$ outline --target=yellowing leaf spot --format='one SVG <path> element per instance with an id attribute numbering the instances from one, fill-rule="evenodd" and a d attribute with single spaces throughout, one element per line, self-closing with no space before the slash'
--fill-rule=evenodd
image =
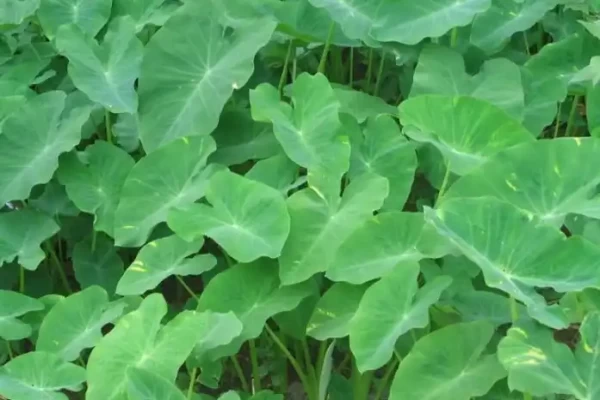
<path id="1" fill-rule="evenodd" d="M 574 139 L 577 145 L 577 146 L 581 146 L 581 139 L 577 137 L 574 138 Z"/>
<path id="2" fill-rule="evenodd" d="M 122 226 L 121 230 L 122 229 L 135 229 L 135 226 L 129 225 L 125 225 L 127 226 Z"/>
<path id="3" fill-rule="evenodd" d="M 189 139 L 187 137 L 183 137 L 182 140 L 187 146 L 189 143 Z"/>
<path id="4" fill-rule="evenodd" d="M 561 175 L 560 170 L 557 165 L 554 165 L 553 170 L 556 174 L 558 176 L 560 176 Z"/>
<path id="5" fill-rule="evenodd" d="M 505 180 L 505 182 L 509 188 L 513 190 L 513 191 L 517 191 L 518 190 L 516 186 L 511 182 L 509 180 Z"/>
<path id="6" fill-rule="evenodd" d="M 144 264 L 143 261 L 135 260 L 129 268 L 129 270 L 136 272 L 147 272 L 147 269 L 146 269 Z"/>
<path id="7" fill-rule="evenodd" d="M 586 342 L 584 340 L 583 345 L 583 347 L 584 351 L 590 354 L 593 354 L 594 352 L 593 348 Z"/>
<path id="8" fill-rule="evenodd" d="M 147 244 L 149 245 L 148 246 L 155 248 L 159 246 L 158 245 L 156 242 L 151 242 Z"/>

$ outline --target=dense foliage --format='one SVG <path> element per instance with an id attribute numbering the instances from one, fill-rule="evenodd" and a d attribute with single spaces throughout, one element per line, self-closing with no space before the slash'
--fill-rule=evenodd
<path id="1" fill-rule="evenodd" d="M 240 400 L 343 400 L 600 399 L 600 0 L 85 0 L 0 0 L 0 400 Z"/>

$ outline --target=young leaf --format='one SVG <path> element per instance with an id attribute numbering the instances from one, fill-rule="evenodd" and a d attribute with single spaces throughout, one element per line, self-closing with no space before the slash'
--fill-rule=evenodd
<path id="1" fill-rule="evenodd" d="M 96 285 L 102 287 L 111 297 L 115 294 L 118 281 L 124 270 L 124 263 L 117 253 L 111 240 L 102 235 L 98 235 L 94 242 L 94 238 L 89 238 L 77 243 L 73 249 L 72 257 L 73 267 L 76 279 L 82 289 Z"/>
<path id="2" fill-rule="evenodd" d="M 37 350 L 56 354 L 66 361 L 74 361 L 79 357 L 82 350 L 94 347 L 102 338 L 101 328 L 115 320 L 123 313 L 124 303 L 109 303 L 108 293 L 98 286 L 93 286 L 69 296 L 56 304 L 45 317 L 40 327 L 36 346 Z"/>
<path id="3" fill-rule="evenodd" d="M 396 107 L 386 103 L 383 99 L 368 94 L 364 92 L 358 91 L 345 86 L 334 86 L 334 93 L 335 97 L 340 104 L 339 113 L 345 113 L 356 119 L 359 123 L 363 123 L 368 117 L 377 117 L 381 115 L 393 116 L 397 116 L 398 111 Z"/>
<path id="4" fill-rule="evenodd" d="M 438 399 L 443 398 L 459 400 L 466 400 L 485 395 L 497 381 L 505 377 L 506 373 L 494 354 L 486 354 L 486 348 L 494 333 L 493 326 L 483 321 L 457 324 L 445 327 L 426 336 L 417 342 L 399 366 L 393 382 L 390 394 L 390 400 L 411 399 Z"/>
<path id="5" fill-rule="evenodd" d="M 138 104 L 137 96 L 134 87 L 134 83 L 140 73 L 143 49 L 143 45 L 136 36 L 134 23 L 129 17 L 122 17 L 112 21 L 101 45 L 99 45 L 92 36 L 88 36 L 78 27 L 74 25 L 66 25 L 59 28 L 56 37 L 56 44 L 58 51 L 69 59 L 68 73 L 75 86 L 83 92 L 92 100 L 98 103 L 111 112 L 116 113 L 136 113 Z"/>
<path id="6" fill-rule="evenodd" d="M 82 2 L 79 0 L 42 0 L 37 15 L 45 35 L 52 40 L 60 26 L 73 24 L 92 37 L 96 36 L 109 19 L 111 11 L 112 0 L 97 0 Z"/>
<path id="7" fill-rule="evenodd" d="M 13 340 L 20 340 L 29 337 L 32 332 L 32 327 L 16 318 L 30 312 L 42 310 L 45 306 L 41 302 L 17 292 L 0 290 L 0 338 L 8 341 Z"/>
<path id="8" fill-rule="evenodd" d="M 211 356 L 211 350 L 227 345 L 233 341 L 237 337 L 242 334 L 243 328 L 242 322 L 237 318 L 233 312 L 221 313 L 215 313 L 204 311 L 207 329 L 202 338 L 197 342 L 187 363 L 188 366 L 204 368 L 212 361 Z"/>
<path id="9" fill-rule="evenodd" d="M 159 285 L 165 279 L 172 275 L 186 276 L 191 275 L 199 275 L 213 268 L 216 264 L 216 259 L 210 254 L 197 255 L 191 258 L 187 257 L 200 251 L 204 243 L 202 238 L 198 239 L 193 242 L 187 242 L 175 235 L 148 242 L 140 251 L 135 260 L 127 269 L 119 281 L 116 292 L 123 296 L 143 294 Z"/>
<path id="10" fill-rule="evenodd" d="M 51 179 L 54 172 L 58 166 L 58 159 L 61 154 L 70 150 L 78 144 L 81 139 L 81 128 L 88 118 L 90 113 L 90 108 L 86 107 L 78 108 L 64 113 L 66 96 L 63 92 L 53 91 L 33 97 L 18 112 L 11 115 L 4 123 L 0 137 L 0 204 L 4 204 L 9 201 L 26 199 L 35 185 L 46 183 Z"/>
<path id="11" fill-rule="evenodd" d="M 279 256 L 290 231 L 290 220 L 285 201 L 281 193 L 268 186 L 233 173 L 228 170 L 216 172 L 212 177 L 206 189 L 206 197 L 212 207 L 202 204 L 194 204 L 171 211 L 168 218 L 169 227 L 179 235 L 187 240 L 194 240 L 205 235 L 216 241 L 232 257 L 241 262 L 250 262 L 264 256 L 274 258 Z"/>
<path id="12" fill-rule="evenodd" d="M 207 158 L 215 149 L 215 144 L 211 137 L 182 138 L 142 158 L 133 168 L 124 183 L 119 204 L 115 213 L 115 240 L 117 245 L 135 247 L 142 245 L 147 239 L 152 230 L 158 223 L 166 221 L 169 210 L 199 199 L 204 196 L 207 183 L 213 168 L 205 168 Z"/>
<path id="13" fill-rule="evenodd" d="M 0 213 L 0 265 L 6 262 L 11 262 L 17 258 L 20 265 L 24 268 L 30 270 L 35 270 L 45 257 L 45 253 L 40 247 L 43 242 L 51 237 L 59 231 L 59 227 L 52 218 L 40 212 L 29 209 L 24 209 Z"/>
<path id="14" fill-rule="evenodd" d="M 179 138 L 192 135 L 206 136 L 217 126 L 222 109 L 234 90 L 243 86 L 253 73 L 253 61 L 256 54 L 269 40 L 276 24 L 268 20 L 251 22 L 231 32 L 219 24 L 220 19 L 212 5 L 203 6 L 200 12 L 194 10 L 196 6 L 189 3 L 175 15 L 154 35 L 146 48 L 139 85 L 140 107 L 141 140 L 145 150 L 151 152 Z M 191 36 L 201 40 L 190 41 Z"/>
<path id="15" fill-rule="evenodd" d="M 393 353 L 396 341 L 403 334 L 412 329 L 426 327 L 429 323 L 429 307 L 439 300 L 440 294 L 451 284 L 451 278 L 444 276 L 436 279 L 419 290 L 417 280 L 420 266 L 416 263 L 409 263 L 398 267 L 367 289 L 361 300 L 356 313 L 350 323 L 350 347 L 356 360 L 358 370 L 362 372 L 379 368 L 388 362 Z"/>
<path id="16" fill-rule="evenodd" d="M 168 380 L 157 374 L 140 368 L 132 367 L 127 370 L 128 381 L 127 386 L 128 400 L 186 400 L 186 396 L 172 383 Z"/>
<path id="17" fill-rule="evenodd" d="M 99 141 L 86 148 L 85 152 L 80 154 L 70 153 L 61 158 L 57 175 L 59 180 L 65 187 L 70 199 L 75 203 L 80 210 L 96 215 L 94 225 L 96 230 L 105 232 L 109 235 L 113 236 L 115 214 L 120 198 L 121 190 L 127 176 L 135 164 L 133 158 L 123 150 L 104 141 Z"/>
<path id="18" fill-rule="evenodd" d="M 65 362 L 61 358 L 54 354 L 36 351 L 20 355 L 0 368 L 0 394 L 10 400 L 68 400 L 67 395 L 58 391 L 65 390 L 76 392 L 81 390 L 81 386 L 85 380 L 85 369 L 77 365 Z"/>

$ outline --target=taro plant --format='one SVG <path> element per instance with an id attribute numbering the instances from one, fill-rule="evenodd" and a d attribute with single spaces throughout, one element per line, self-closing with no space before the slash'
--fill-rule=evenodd
<path id="1" fill-rule="evenodd" d="M 495 400 L 499 399 L 600 400 L 600 0 L 0 0 L 0 399 L 19 400 L 288 400 Z"/>

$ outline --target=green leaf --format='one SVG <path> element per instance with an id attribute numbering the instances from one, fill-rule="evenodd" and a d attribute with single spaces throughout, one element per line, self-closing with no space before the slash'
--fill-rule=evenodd
<path id="1" fill-rule="evenodd" d="M 117 324 L 98 344 L 92 351 L 87 364 L 87 375 L 88 389 L 85 399 L 94 400 L 127 400 L 127 371 L 132 367 L 141 368 L 157 374 L 170 381 L 174 381 L 178 370 L 189 355 L 197 342 L 201 339 L 208 329 L 205 321 L 206 315 L 191 311 L 183 311 L 165 325 L 161 327 L 161 321 L 167 312 L 167 305 L 161 294 L 151 294 L 145 298 L 137 310 L 121 318 Z"/>
<path id="2" fill-rule="evenodd" d="M 569 394 L 580 400 L 595 399 L 600 391 L 600 379 L 597 373 L 600 362 L 600 315 L 597 311 L 587 315 L 580 328 L 581 339 L 574 352 L 567 345 L 555 341 L 552 331 L 530 322 L 524 322 L 510 329 L 506 337 L 502 339 L 498 347 L 498 356 L 501 362 L 508 371 L 509 376 L 508 383 L 511 390 L 518 390 L 530 393 L 535 396 L 543 396 L 553 394 Z"/>
<path id="3" fill-rule="evenodd" d="M 127 177 L 122 189 L 120 201 L 115 214 L 115 239 L 117 245 L 135 247 L 142 245 L 147 239 L 152 230 L 158 223 L 166 221 L 169 210 L 190 203 L 203 197 L 212 168 L 205 168 L 207 158 L 215 149 L 215 144 L 211 137 L 190 137 L 177 140 L 155 152 L 147 155 L 137 162 Z"/>
<path id="4" fill-rule="evenodd" d="M 37 16 L 45 34 L 49 39 L 53 39 L 60 26 L 72 24 L 77 26 L 84 32 L 88 34 L 92 37 L 96 36 L 109 19 L 111 11 L 112 0 L 97 0 L 82 2 L 79 0 L 43 0 L 38 11 Z"/>
<path id="5" fill-rule="evenodd" d="M 126 15 L 132 18 L 135 23 L 137 32 L 140 32 L 147 24 L 158 25 L 163 25 L 171 14 L 178 8 L 179 4 L 163 0 L 113 0 L 113 15 L 122 16 Z"/>
<path id="6" fill-rule="evenodd" d="M 351 321 L 357 310 L 360 302 L 368 286 L 366 285 L 352 285 L 345 283 L 334 283 L 322 296 L 317 303 L 308 325 L 306 334 L 318 340 L 323 341 L 329 339 L 346 337 L 349 333 L 349 329 Z"/>
<path id="7" fill-rule="evenodd" d="M 81 128 L 89 116 L 90 109 L 86 107 L 75 109 L 67 113 L 63 113 L 66 97 L 63 92 L 53 91 L 39 95 L 29 100 L 25 106 L 5 120 L 0 138 L 0 205 L 12 200 L 22 200 L 28 197 L 33 186 L 49 182 L 58 166 L 58 159 L 61 154 L 70 150 L 78 144 L 81 139 Z"/>
<path id="8" fill-rule="evenodd" d="M 139 123 L 137 114 L 119 114 L 115 122 L 112 127 L 113 135 L 119 146 L 129 153 L 135 152 L 139 147 Z"/>
<path id="9" fill-rule="evenodd" d="M 46 184 L 42 195 L 34 199 L 30 198 L 28 203 L 34 208 L 54 218 L 57 218 L 61 216 L 77 216 L 80 211 L 71 200 L 68 196 L 64 187 L 64 186 L 53 180 Z"/>
<path id="10" fill-rule="evenodd" d="M 503 110 L 517 120 L 522 121 L 525 104 L 525 97 L 520 69 L 517 65 L 506 59 L 499 58 L 485 61 L 477 75 L 471 75 L 465 71 L 465 62 L 461 54 L 450 48 L 434 45 L 428 45 L 420 53 L 418 63 L 413 76 L 413 82 L 410 93 L 411 97 L 429 94 L 437 94 L 451 96 L 469 96 L 485 100 Z"/>
<path id="11" fill-rule="evenodd" d="M 240 347 L 245 341 L 259 337 L 267 320 L 278 313 L 291 310 L 298 306 L 301 300 L 310 294 L 310 285 L 304 284 L 289 286 L 281 286 L 277 273 L 276 263 L 263 259 L 250 264 L 239 264 L 219 274 L 210 281 L 200 297 L 198 304 L 198 311 L 210 311 L 224 313 L 233 312 L 243 325 L 243 332 L 228 345 L 217 348 L 213 354 L 212 359 L 237 353 Z"/>
<path id="12" fill-rule="evenodd" d="M 296 192 L 287 200 L 291 221 L 291 232 L 279 259 L 280 275 L 283 284 L 287 285 L 305 281 L 315 274 L 326 271 L 333 260 L 338 249 L 347 238 L 371 216 L 373 212 L 380 208 L 388 193 L 388 184 L 387 179 L 371 174 L 366 174 L 353 180 L 346 188 L 342 197 L 330 201 L 320 196 L 318 192 L 310 188 Z"/>
<path id="13" fill-rule="evenodd" d="M 218 400 L 240 400 L 240 398 L 238 394 L 233 391 L 230 391 L 220 396 Z"/>
<path id="14" fill-rule="evenodd" d="M 256 162 L 245 177 L 265 184 L 273 188 L 278 190 L 287 195 L 288 191 L 300 184 L 305 182 L 304 178 L 298 176 L 299 167 L 294 163 L 284 154 L 280 154 L 275 156 Z"/>
<path id="15" fill-rule="evenodd" d="M 457 310 L 464 322 L 486 321 L 497 326 L 512 322 L 511 307 L 511 300 L 507 297 L 497 293 L 485 291 L 478 291 L 473 290 L 469 291 L 463 291 L 458 293 L 449 300 L 449 304 Z M 526 308 L 519 305 L 516 307 L 520 316 L 527 312 Z"/>
<path id="16" fill-rule="evenodd" d="M 52 237 L 59 229 L 59 227 L 52 218 L 40 212 L 29 209 L 25 209 L 0 213 L 0 265 L 6 262 L 11 262 L 17 258 L 20 265 L 24 268 L 30 270 L 35 270 L 45 257 L 45 253 L 40 247 L 42 242 Z"/>
<path id="17" fill-rule="evenodd" d="M 127 176 L 134 166 L 134 159 L 122 149 L 103 141 L 97 141 L 82 153 L 68 153 L 61 158 L 57 175 L 60 182 L 65 186 L 69 197 L 80 210 L 95 215 L 95 230 L 104 232 L 112 236 L 114 231 L 115 212 L 119 202 L 122 188 Z"/>
<path id="18" fill-rule="evenodd" d="M 243 177 L 227 170 L 216 173 L 212 176 L 206 190 L 206 197 L 213 207 L 202 204 L 192 204 L 186 207 L 171 211 L 168 218 L 169 227 L 179 235 L 187 240 L 192 240 L 206 235 L 215 241 L 232 257 L 241 262 L 250 262 L 264 256 L 274 258 L 279 256 L 290 231 L 290 219 L 283 196 L 276 190 L 266 185 Z"/>
<path id="19" fill-rule="evenodd" d="M 350 150 L 347 140 L 339 136 L 341 125 L 339 114 L 340 105 L 326 77 L 319 73 L 313 76 L 303 72 L 295 81 L 292 87 L 292 106 L 280 101 L 279 94 L 275 87 L 263 83 L 249 93 L 253 118 L 258 121 L 272 122 L 275 136 L 290 159 L 300 166 L 308 169 L 308 184 L 326 197 L 335 196 L 339 191 L 339 182 L 342 176 L 349 168 L 349 154 Z"/>
<path id="20" fill-rule="evenodd" d="M 32 327 L 16 318 L 30 312 L 42 310 L 45 306 L 41 302 L 17 292 L 0 290 L 0 338 L 8 341 L 13 340 L 20 340 L 29 337 L 32 332 Z"/>
<path id="21" fill-rule="evenodd" d="M 553 9 L 560 2 L 557 0 L 529 0 L 515 1 L 493 0 L 490 8 L 475 17 L 472 26 L 470 39 L 473 44 L 489 54 L 496 52 L 502 48 L 505 43 L 514 33 L 528 30 L 537 22 L 549 11 Z"/>
<path id="22" fill-rule="evenodd" d="M 78 243 L 74 246 L 72 256 L 73 268 L 76 279 L 82 289 L 88 288 L 95 285 L 102 287 L 110 296 L 115 295 L 117 284 L 124 270 L 124 263 L 117 253 L 111 240 L 102 235 L 98 235 L 97 239 L 88 238 Z"/>
<path id="23" fill-rule="evenodd" d="M 355 358 L 358 370 L 362 372 L 377 369 L 387 363 L 393 354 L 395 343 L 400 336 L 412 329 L 426 327 L 429 323 L 429 307 L 438 301 L 441 294 L 451 283 L 451 278 L 445 276 L 436 279 L 419 289 L 417 279 L 419 272 L 419 267 L 417 263 L 408 263 L 397 268 L 367 289 L 361 300 L 356 313 L 350 323 L 350 347 Z"/>
<path id="24" fill-rule="evenodd" d="M 382 209 L 391 209 L 402 210 L 410 193 L 417 167 L 417 158 L 413 143 L 409 142 L 400 132 L 399 125 L 389 116 L 380 116 L 376 118 L 369 118 L 361 136 L 353 141 L 349 174 L 350 179 L 368 172 L 380 175 L 388 179 L 389 183 L 389 194 L 384 203 Z"/>
<path id="25" fill-rule="evenodd" d="M 428 247 L 430 243 L 444 241 L 425 224 L 423 214 L 419 213 L 391 212 L 385 212 L 377 215 L 368 220 L 351 234 L 340 246 L 327 270 L 326 275 L 330 280 L 348 282 L 354 284 L 359 284 L 382 277 L 396 268 L 401 268 L 407 263 L 411 264 L 422 259 L 430 257 L 435 258 L 444 255 L 431 252 Z"/>
<path id="26" fill-rule="evenodd" d="M 346 86 L 335 86 L 334 91 L 335 97 L 340 104 L 339 112 L 349 114 L 356 119 L 359 123 L 363 123 L 368 117 L 376 117 L 382 115 L 397 116 L 397 108 L 387 103 L 381 98 L 372 96 L 364 92 L 353 90 Z"/>
<path id="27" fill-rule="evenodd" d="M 129 400 L 186 400 L 186 396 L 173 383 L 157 374 L 143 369 L 133 367 L 128 369 L 126 373 L 128 378 L 127 391 Z"/>
<path id="28" fill-rule="evenodd" d="M 214 313 L 206 311 L 206 315 L 205 319 L 207 327 L 204 335 L 196 344 L 188 361 L 188 366 L 205 368 L 207 364 L 213 361 L 211 358 L 211 350 L 227 345 L 233 341 L 237 337 L 242 334 L 243 328 L 242 322 L 237 318 L 233 312 L 221 313 Z"/>
<path id="29" fill-rule="evenodd" d="M 0 25 L 20 25 L 24 19 L 32 15 L 40 6 L 40 0 L 4 0 L 0 6 Z"/>
<path id="30" fill-rule="evenodd" d="M 521 143 L 534 141 L 533 135 L 502 110 L 484 101 L 469 97 L 456 97 L 433 95 L 427 95 L 408 99 L 400 105 L 400 119 L 405 128 L 405 133 L 415 140 L 432 144 L 439 149 L 446 159 L 449 170 L 459 175 L 463 175 L 486 162 L 488 158 L 504 149 Z"/>
<path id="31" fill-rule="evenodd" d="M 66 361 L 75 361 L 84 349 L 93 348 L 102 338 L 102 328 L 117 319 L 123 313 L 124 303 L 118 303 L 110 304 L 107 292 L 97 286 L 93 286 L 73 294 L 59 302 L 53 307 L 45 317 L 40 327 L 36 350 L 56 354 Z"/>
<path id="32" fill-rule="evenodd" d="M 183 276 L 192 275 L 199 275 L 213 268 L 216 264 L 216 259 L 211 254 L 204 254 L 186 258 L 191 255 L 199 252 L 204 243 L 203 238 L 189 243 L 177 236 L 172 235 L 147 243 L 140 251 L 135 260 L 127 269 L 119 281 L 116 292 L 123 296 L 142 294 L 157 287 L 165 279 L 173 275 Z"/>
<path id="33" fill-rule="evenodd" d="M 85 369 L 81 367 L 64 361 L 54 354 L 36 351 L 24 354 L 12 360 L 0 368 L 0 395 L 12 400 L 68 400 L 67 395 L 58 391 L 65 390 L 73 392 L 80 391 L 85 378 Z"/>
<path id="34" fill-rule="evenodd" d="M 109 111 L 115 113 L 136 113 L 138 104 L 137 95 L 134 88 L 134 83 L 140 73 L 143 50 L 143 45 L 135 35 L 135 24 L 129 17 L 122 17 L 112 21 L 101 45 L 99 45 L 92 36 L 87 36 L 82 29 L 74 25 L 66 25 L 59 28 L 56 35 L 56 44 L 58 51 L 69 59 L 68 73 L 75 86 L 83 92 L 92 100 L 100 104 Z"/>
<path id="35" fill-rule="evenodd" d="M 485 395 L 497 381 L 505 377 L 506 373 L 498 361 L 495 354 L 487 354 L 486 348 L 494 333 L 493 326 L 483 321 L 456 324 L 445 327 L 430 334 L 419 340 L 403 360 L 397 371 L 391 388 L 390 399 L 395 400 L 410 398 L 428 400 L 445 398 L 449 399 L 466 400 Z"/>
<path id="36" fill-rule="evenodd" d="M 352 39 L 359 39 L 367 41 L 396 42 L 408 44 L 416 44 L 426 38 L 431 37 L 435 38 L 443 35 L 454 27 L 468 25 L 476 14 L 486 11 L 490 6 L 490 0 L 465 0 L 458 3 L 454 0 L 423 0 L 418 3 L 408 0 L 354 0 L 343 2 L 332 0 L 309 0 L 316 7 L 325 8 L 333 20 L 340 24 L 345 34 Z"/>
<path id="37" fill-rule="evenodd" d="M 140 107 L 141 140 L 145 150 L 151 152 L 178 138 L 190 135 L 207 135 L 216 128 L 222 109 L 234 90 L 243 86 L 253 73 L 253 61 L 256 54 L 269 40 L 275 26 L 274 22 L 263 20 L 250 23 L 231 32 L 220 25 L 219 20 L 211 6 L 202 8 L 202 12 L 196 12 L 188 5 L 170 19 L 152 38 L 146 48 L 139 85 Z M 191 36 L 201 40 L 188 41 Z"/>

